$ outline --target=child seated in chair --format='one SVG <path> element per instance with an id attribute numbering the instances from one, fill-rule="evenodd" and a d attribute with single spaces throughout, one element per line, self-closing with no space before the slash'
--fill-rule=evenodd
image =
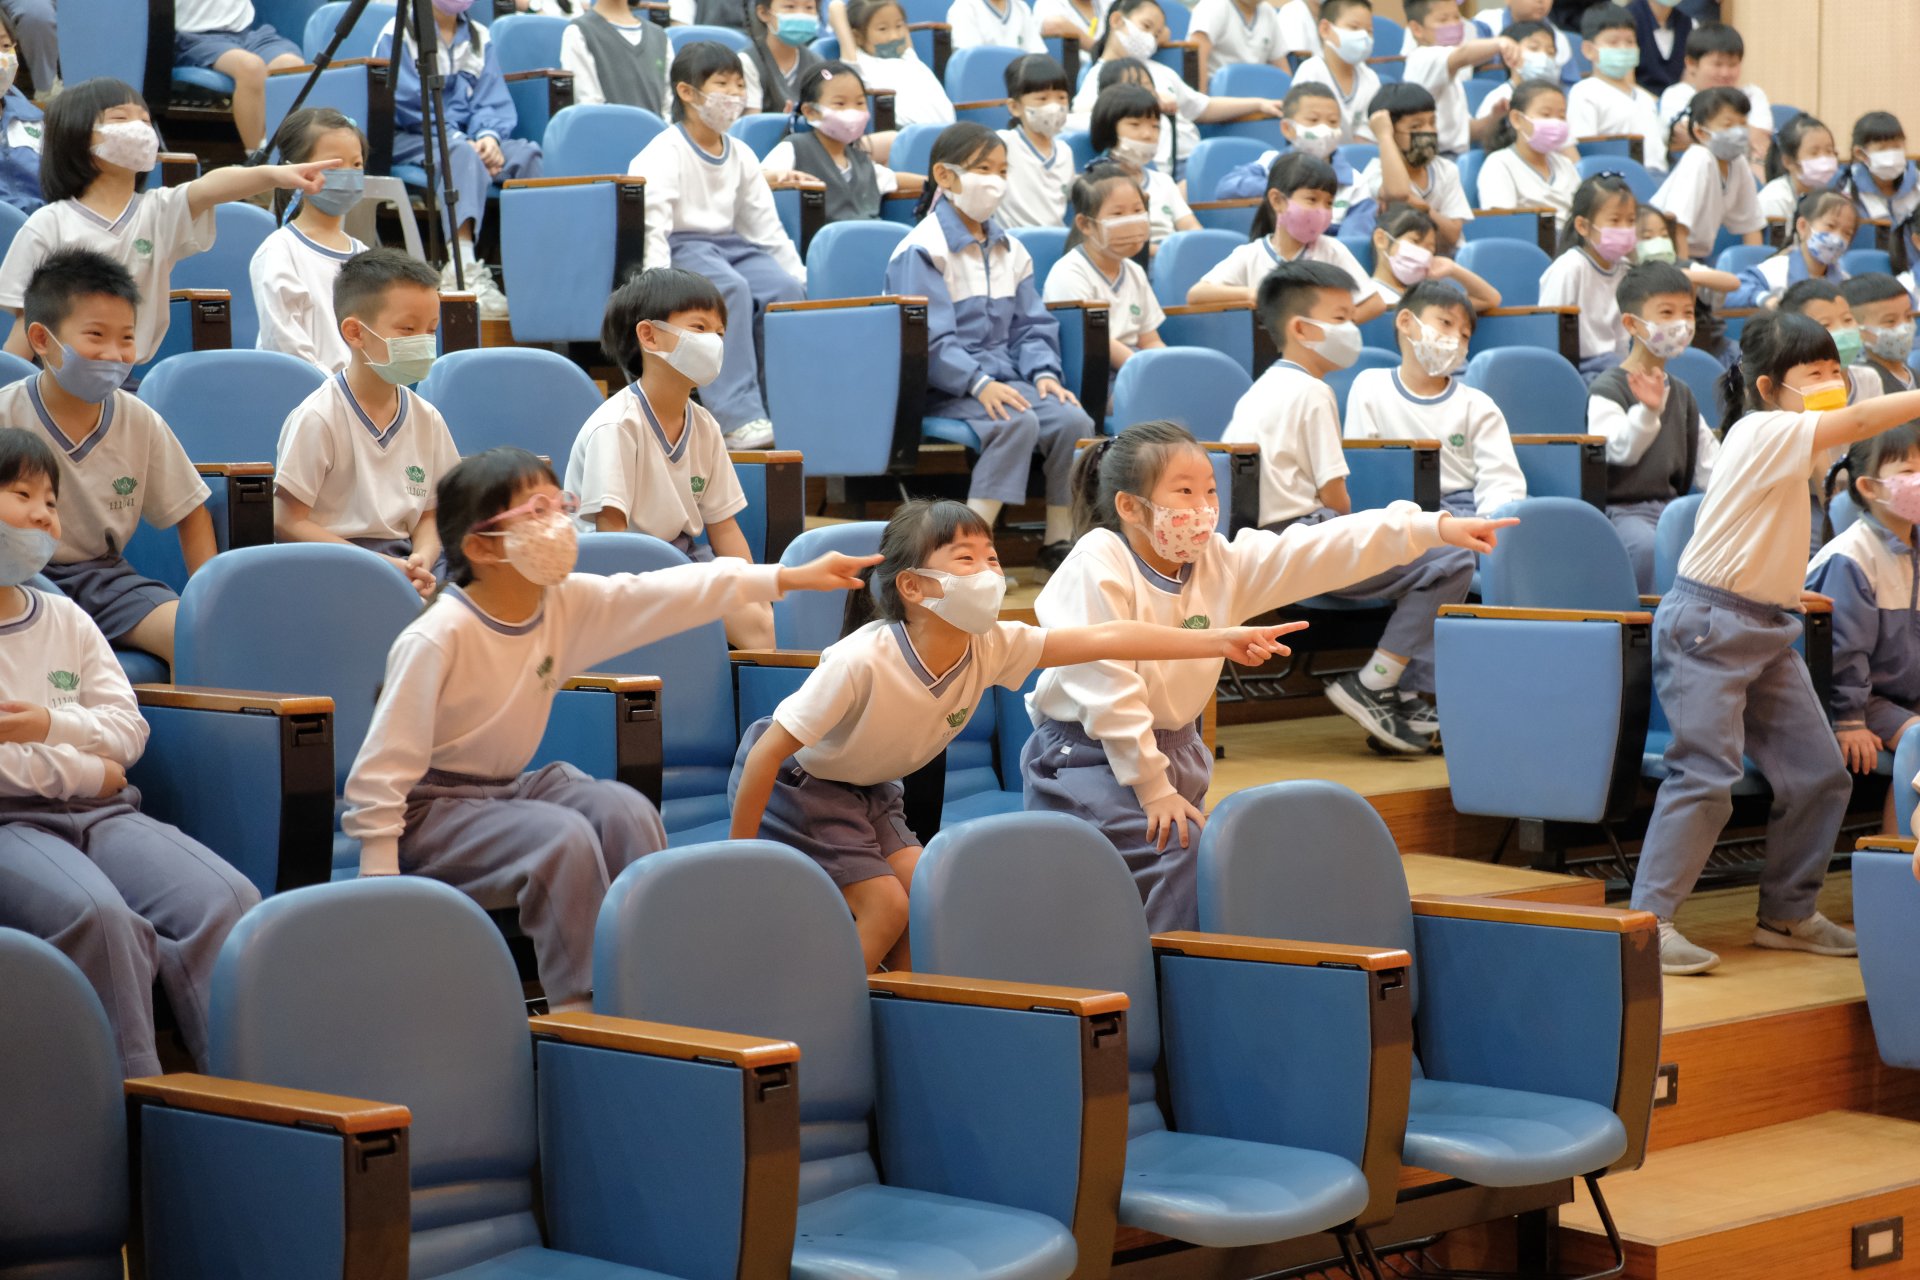
<path id="1" fill-rule="evenodd" d="M 1117 164 L 1096 162 L 1074 184 L 1072 195 L 1074 226 L 1068 237 L 1068 249 L 1049 272 L 1042 294 L 1045 302 L 1101 301 L 1107 303 L 1110 367 L 1115 373 L 1136 351 L 1166 346 L 1158 331 L 1165 318 L 1145 271 L 1133 257 L 1147 244 L 1150 220 L 1139 184 Z"/>
<path id="2" fill-rule="evenodd" d="M 654 268 L 629 279 L 607 302 L 602 340 L 606 355 L 631 380 L 581 426 L 565 467 L 566 489 L 579 497 L 578 527 L 582 531 L 641 532 L 670 542 L 695 560 L 710 562 L 718 556 L 752 563 L 753 556 L 736 518 L 748 505 L 715 418 L 690 396 L 713 380 L 730 314 L 718 290 L 702 275 L 675 268 Z M 771 606 L 756 601 L 740 604 L 723 617 L 729 643 L 738 648 L 772 648 L 775 639 Z"/>
<path id="3" fill-rule="evenodd" d="M 295 216 L 263 240 L 249 261 L 249 276 L 258 319 L 257 349 L 277 351 L 302 359 L 331 375 L 346 365 L 350 357 L 331 306 L 333 287 L 343 263 L 368 247 L 345 231 L 342 222 L 364 193 L 366 138 L 356 123 L 333 108 L 304 108 L 290 114 L 276 131 L 272 148 L 288 162 L 302 163 L 317 159 L 335 159 L 342 167 L 325 171 L 323 190 L 302 197 Z"/>
<path id="4" fill-rule="evenodd" d="M 441 550 L 433 498 L 438 480 L 460 460 L 444 419 L 408 385 L 423 379 L 433 363 L 439 315 L 438 279 L 432 268 L 396 249 L 373 249 L 347 260 L 334 283 L 332 302 L 341 336 L 351 354 L 348 364 L 296 407 L 282 426 L 276 451 L 275 528 L 278 541 L 345 542 L 368 549 L 395 563 L 425 598 L 433 595 Z"/>
<path id="5" fill-rule="evenodd" d="M 66 248 L 49 254 L 34 273 L 25 293 L 24 326 L 32 352 L 44 368 L 38 375 L 0 388 L 0 420 L 42 431 L 54 447 L 64 501 L 61 506 L 60 539 L 45 574 L 91 617 L 112 644 L 150 652 L 171 664 L 178 597 L 168 586 L 140 574 L 123 555 L 141 520 L 159 529 L 177 528 L 187 572 L 196 572 L 217 550 L 212 520 L 205 507 L 210 491 L 168 426 L 152 408 L 122 388 L 135 357 L 139 293 L 126 267 L 90 249 Z"/>
<path id="6" fill-rule="evenodd" d="M 1349 392 L 1343 435 L 1349 439 L 1440 440 L 1441 497 L 1444 508 L 1458 515 L 1489 515 L 1504 505 L 1526 498 L 1527 490 L 1502 411 L 1490 396 L 1455 376 L 1464 367 L 1475 322 L 1474 308 L 1462 290 L 1441 280 L 1426 280 L 1406 292 L 1393 316 L 1402 362 L 1397 369 L 1367 369 L 1356 375 Z"/>
<path id="7" fill-rule="evenodd" d="M 1691 346 L 1695 327 L 1695 299 L 1691 282 L 1676 265 L 1658 261 L 1636 264 L 1626 271 L 1616 291 L 1621 323 L 1632 344 L 1626 360 L 1596 377 L 1589 385 L 1587 432 L 1604 438 L 1608 477 L 1606 514 L 1629 552 L 1640 593 L 1653 592 L 1656 532 L 1661 513 L 1674 498 L 1705 489 L 1720 446 L 1687 383 L 1667 373 L 1667 362 Z"/>
<path id="8" fill-rule="evenodd" d="M 258 21 L 252 0 L 175 0 L 175 61 L 178 65 L 207 68 L 231 78 L 234 84 L 231 102 L 235 126 L 244 150 L 258 149 L 265 137 L 265 90 L 268 71 L 300 66 L 306 61 L 298 45 L 270 24 Z"/>
<path id="9" fill-rule="evenodd" d="M 162 1071 L 155 1044 L 151 991 L 157 975 L 170 999 L 183 1040 L 196 1063 L 206 1066 L 207 1004 L 215 959 L 230 929 L 260 895 L 244 876 L 186 834 L 139 812 L 140 793 L 128 786 L 127 773 L 147 745 L 148 729 L 127 679 L 98 627 L 69 598 L 25 585 L 55 552 L 63 530 L 58 504 L 64 471 L 38 430 L 0 427 L 0 692 L 0 842 L 0 927 L 16 928 L 52 942 L 73 960 L 97 992 L 113 1030 L 126 1076 L 151 1076 Z"/>
<path id="10" fill-rule="evenodd" d="M 1227 443 L 1254 443 L 1260 448 L 1259 522 L 1262 529 L 1280 533 L 1296 525 L 1315 525 L 1353 511 L 1346 484 L 1349 468 L 1342 451 L 1339 407 L 1326 376 L 1352 365 L 1362 349 L 1349 275 L 1327 262 L 1307 260 L 1280 264 L 1259 284 L 1258 313 L 1282 355 L 1238 402 L 1222 438 Z M 1391 599 L 1394 611 L 1378 646 L 1363 670 L 1329 683 L 1326 694 L 1336 707 L 1362 725 L 1383 750 L 1417 755 L 1429 751 L 1439 724 L 1432 705 L 1413 691 L 1433 692 L 1432 634 L 1440 605 L 1464 602 L 1471 586 L 1476 560 L 1462 545 L 1430 545 L 1413 559 L 1331 591 L 1339 599 Z"/>
<path id="11" fill-rule="evenodd" d="M 1866 358 L 1859 367 L 1877 373 L 1886 394 L 1915 388 L 1915 376 L 1908 362 L 1913 350 L 1915 330 L 1912 301 L 1905 287 L 1890 274 L 1870 271 L 1849 279 L 1841 286 L 1843 297 L 1859 323 Z"/>
<path id="12" fill-rule="evenodd" d="M 917 197 L 924 182 L 921 175 L 900 174 L 874 159 L 866 132 L 871 118 L 865 87 L 858 73 L 845 62 L 831 61 L 814 65 L 799 82 L 797 106 L 790 133 L 762 160 L 762 170 L 770 176 L 797 172 L 817 180 L 826 188 L 824 215 L 826 222 L 879 219 L 885 197 L 897 192 Z"/>
<path id="13" fill-rule="evenodd" d="M 670 98 L 668 67 L 674 52 L 666 28 L 635 12 L 627 0 L 596 0 L 581 6 L 561 36 L 560 67 L 573 76 L 574 105 L 614 104 L 641 107 L 665 118 Z"/>

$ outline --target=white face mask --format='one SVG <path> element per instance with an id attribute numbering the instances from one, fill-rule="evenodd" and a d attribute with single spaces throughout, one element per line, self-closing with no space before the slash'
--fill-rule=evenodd
<path id="1" fill-rule="evenodd" d="M 709 385 L 721 370 L 724 356 L 724 340 L 721 334 L 693 332 L 662 321 L 651 321 L 656 330 L 677 336 L 679 342 L 672 351 L 645 351 L 646 355 L 660 358 L 699 388 Z"/>
<path id="2" fill-rule="evenodd" d="M 1023 124 L 1033 132 L 1047 138 L 1055 137 L 1063 130 L 1067 120 L 1068 108 L 1064 103 L 1050 103 L 1042 106 L 1026 108 L 1023 117 Z"/>
<path id="3" fill-rule="evenodd" d="M 1358 326 L 1350 321 L 1335 323 L 1308 319 L 1307 323 L 1317 326 L 1322 332 L 1322 338 L 1314 339 L 1302 335 L 1301 343 L 1338 368 L 1348 368 L 1356 361 L 1364 343 Z"/>
<path id="4" fill-rule="evenodd" d="M 1416 361 L 1429 376 L 1438 377 L 1448 375 L 1458 364 L 1463 349 L 1458 335 L 1442 334 L 1418 318 L 1413 317 L 1420 330 L 1419 334 L 1411 336 L 1412 353 Z"/>
<path id="5" fill-rule="evenodd" d="M 1899 148 L 1886 148 L 1866 152 L 1867 166 L 1873 176 L 1884 181 L 1892 181 L 1903 175 L 1906 165 L 1906 156 Z"/>
<path id="6" fill-rule="evenodd" d="M 939 597 L 923 596 L 921 603 L 937 616 L 964 632 L 977 635 L 990 631 L 997 622 L 1005 590 L 1005 577 L 990 567 L 966 576 L 923 568 L 915 568 L 912 572 L 917 576 L 939 584 L 944 594 Z"/>
<path id="7" fill-rule="evenodd" d="M 137 173 L 149 172 L 157 162 L 159 144 L 157 135 L 150 124 L 135 120 L 96 125 L 91 152 L 97 159 Z"/>
<path id="8" fill-rule="evenodd" d="M 556 511 L 544 516 L 527 515 L 500 532 L 507 562 L 529 582 L 540 587 L 551 587 L 571 574 L 577 560 L 578 536 L 572 520 L 563 512 Z"/>
<path id="9" fill-rule="evenodd" d="M 984 223 L 994 215 L 1004 197 L 1008 180 L 1002 176 L 959 171 L 957 175 L 960 185 L 959 192 L 943 189 L 945 196 L 964 214 L 976 221 Z"/>
<path id="10" fill-rule="evenodd" d="M 1317 125 L 1295 125 L 1293 143 L 1295 149 L 1323 160 L 1328 159 L 1338 147 L 1339 131 L 1334 127 Z"/>
<path id="11" fill-rule="evenodd" d="M 1144 213 L 1099 219 L 1096 224 L 1098 235 L 1093 240 L 1097 246 L 1119 256 L 1130 257 L 1144 244 L 1150 233 L 1150 216 Z"/>
<path id="12" fill-rule="evenodd" d="M 1127 57 L 1143 62 L 1153 61 L 1159 45 L 1153 34 L 1142 29 L 1116 22 L 1111 26 L 1111 34 Z"/>
<path id="13" fill-rule="evenodd" d="M 1132 138 L 1121 137 L 1116 139 L 1113 149 L 1114 156 L 1145 169 L 1155 161 L 1158 151 L 1158 141 L 1147 142 Z"/>

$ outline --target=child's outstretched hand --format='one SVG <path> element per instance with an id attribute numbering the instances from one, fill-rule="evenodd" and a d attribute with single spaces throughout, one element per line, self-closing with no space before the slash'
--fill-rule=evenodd
<path id="1" fill-rule="evenodd" d="M 830 552 L 812 561 L 796 567 L 781 567 L 777 581 L 782 591 L 801 590 L 865 590 L 866 584 L 858 575 L 860 570 L 878 564 L 883 557 L 879 555 L 851 556 L 836 552 Z"/>
<path id="2" fill-rule="evenodd" d="M 1263 664 L 1269 657 L 1290 655 L 1291 649 L 1279 641 L 1280 636 L 1303 629 L 1309 625 L 1305 620 L 1276 625 L 1225 628 L 1213 633 L 1222 646 L 1223 656 L 1243 666 L 1257 666 Z"/>
<path id="3" fill-rule="evenodd" d="M 1491 552 L 1497 544 L 1499 529 L 1514 526 L 1521 522 L 1517 517 L 1498 518 L 1458 517 L 1447 514 L 1440 521 L 1440 533 L 1445 543 L 1483 553 Z"/>
<path id="4" fill-rule="evenodd" d="M 324 186 L 324 171 L 338 167 L 343 163 L 338 157 L 297 164 L 283 164 L 266 167 L 271 176 L 273 185 L 278 188 L 299 190 L 310 194 L 319 192 Z"/>

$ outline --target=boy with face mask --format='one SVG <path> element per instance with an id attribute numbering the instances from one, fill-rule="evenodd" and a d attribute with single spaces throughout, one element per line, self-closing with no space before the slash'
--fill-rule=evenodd
<path id="1" fill-rule="evenodd" d="M 1573 85 L 1568 94 L 1568 119 L 1574 139 L 1610 135 L 1638 137 L 1642 143 L 1641 163 L 1650 171 L 1665 172 L 1669 163 L 1655 96 L 1635 81 L 1641 62 L 1641 46 L 1633 14 L 1616 4 L 1594 4 L 1581 17 L 1583 52 L 1594 67 L 1593 75 Z"/>
<path id="2" fill-rule="evenodd" d="M 1688 127 L 1697 145 L 1688 148 L 1649 203 L 1674 217 L 1677 258 L 1711 260 L 1714 246 L 1723 227 L 1749 244 L 1759 244 L 1765 223 L 1759 209 L 1757 186 L 1748 162 L 1748 97 L 1736 88 L 1713 88 L 1699 92 L 1690 102 Z"/>
<path id="3" fill-rule="evenodd" d="M 283 424 L 276 451 L 275 526 L 277 541 L 349 542 L 386 557 L 405 573 L 423 597 L 431 597 L 436 585 L 441 545 L 434 512 L 434 485 L 460 458 L 447 426 L 437 411 L 409 387 L 425 378 L 434 360 L 439 311 L 438 277 L 430 267 L 398 250 L 374 248 L 343 263 L 332 292 L 340 333 L 352 353 L 348 364 L 302 402 Z"/>
<path id="4" fill-rule="evenodd" d="M 1904 286 L 1890 274 L 1871 271 L 1845 281 L 1841 286 L 1843 298 L 1859 323 L 1865 355 L 1863 366 L 1879 376 L 1885 394 L 1915 388 L 1915 377 L 1908 363 L 1914 344 L 1915 325 L 1912 316 L 1912 301 Z"/>
<path id="5" fill-rule="evenodd" d="M 612 295 L 606 308 L 602 339 L 605 354 L 634 381 L 614 393 L 581 427 L 566 464 L 564 487 L 581 501 L 576 521 L 579 531 L 639 531 L 672 543 L 696 561 L 712 562 L 717 555 L 751 563 L 754 558 L 736 519 L 748 504 L 716 419 L 690 395 L 711 382 L 719 366 L 729 311 L 711 281 L 691 271 L 660 267 L 635 276 Z M 737 648 L 768 648 L 775 643 L 771 607 L 762 601 L 735 605 L 723 618 L 730 644 Z"/>
<path id="6" fill-rule="evenodd" d="M 1449 253 L 1461 237 L 1464 224 L 1474 216 L 1455 163 L 1439 153 L 1434 98 L 1419 85 L 1404 83 L 1384 87 L 1371 104 L 1370 124 L 1379 146 L 1379 155 L 1359 174 L 1354 191 L 1355 200 L 1373 198 L 1377 210 L 1393 203 L 1403 203 L 1426 212 L 1434 223 L 1441 253 Z"/>
<path id="7" fill-rule="evenodd" d="M 121 554 L 143 518 L 156 528 L 177 528 L 186 568 L 191 574 L 216 552 L 213 523 L 204 505 L 210 492 L 167 425 L 152 409 L 122 387 L 135 361 L 138 291 L 126 267 L 92 250 L 68 247 L 49 254 L 32 275 L 25 292 L 22 322 L 31 349 L 44 371 L 0 390 L 0 421 L 41 429 L 55 450 L 63 492 L 61 538 L 45 573 L 95 621 L 111 643 L 152 653 L 171 664 L 178 599 L 170 587 L 140 575 Z"/>

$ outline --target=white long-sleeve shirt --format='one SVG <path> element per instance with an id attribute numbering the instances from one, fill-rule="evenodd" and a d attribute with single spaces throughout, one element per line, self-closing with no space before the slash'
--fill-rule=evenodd
<path id="1" fill-rule="evenodd" d="M 1587 412 L 1588 433 L 1604 437 L 1606 460 L 1610 465 L 1628 467 L 1638 463 L 1658 437 L 1661 429 L 1661 414 L 1673 383 L 1669 375 L 1661 399 L 1661 409 L 1651 409 L 1636 400 L 1630 408 L 1623 409 L 1611 399 L 1600 395 L 1589 396 Z M 1697 438 L 1694 471 L 1694 492 L 1706 490 L 1720 445 L 1703 415 L 1697 415 Z"/>
<path id="2" fill-rule="evenodd" d="M 1046 53 L 1038 21 L 1026 0 L 955 0 L 948 10 L 946 19 L 951 28 L 952 49 L 956 50 L 977 46 L 1015 47 L 1030 53 Z"/>
<path id="3" fill-rule="evenodd" d="M 643 261 L 648 268 L 672 266 L 669 234 L 679 232 L 718 235 L 735 233 L 767 252 L 782 269 L 803 282 L 806 269 L 779 219 L 770 188 L 751 149 L 723 134 L 722 151 L 717 157 L 698 148 L 681 125 L 659 133 L 630 163 L 628 174 L 646 177 L 647 242 Z"/>
<path id="4" fill-rule="evenodd" d="M 532 619 L 512 625 L 491 617 L 452 585 L 397 637 L 390 651 L 379 703 L 345 788 L 344 832 L 360 840 L 362 874 L 395 873 L 408 795 L 429 768 L 483 778 L 515 778 L 526 768 L 545 732 L 554 695 L 564 681 L 607 659 L 718 618 L 740 605 L 777 599 L 779 567 L 723 558 L 712 563 L 609 576 L 573 574 L 548 591 Z"/>
<path id="5" fill-rule="evenodd" d="M 1504 415 L 1490 396 L 1456 378 L 1449 380 L 1445 389 L 1433 397 L 1416 396 L 1404 386 L 1396 369 L 1370 369 L 1359 373 L 1350 387 L 1344 430 L 1346 439 L 1440 440 L 1441 493 L 1472 491 L 1475 511 L 1483 516 L 1527 496 L 1526 481 L 1518 463 Z"/>
<path id="6" fill-rule="evenodd" d="M 265 238 L 250 260 L 249 276 L 259 322 L 256 349 L 282 352 L 311 363 L 326 373 L 338 372 L 348 363 L 351 351 L 340 333 L 332 302 L 334 284 L 344 262 L 368 247 L 349 236 L 350 246 L 345 252 L 319 244 L 288 223 Z"/>
<path id="7" fill-rule="evenodd" d="M 896 126 L 902 128 L 914 124 L 953 124 L 956 119 L 954 107 L 939 78 L 909 49 L 902 57 L 884 58 L 864 52 L 854 52 L 853 63 L 869 93 L 890 93 L 894 95 Z"/>
<path id="8" fill-rule="evenodd" d="M 1118 533 L 1098 528 L 1081 537 L 1034 603 L 1042 627 L 1084 625 L 1123 619 L 1197 628 L 1235 626 L 1272 609 L 1356 582 L 1442 545 L 1439 513 L 1422 512 L 1411 502 L 1397 502 L 1387 508 L 1290 528 L 1281 535 L 1246 529 L 1231 541 L 1217 534 L 1198 560 L 1172 580 L 1147 567 Z M 1168 762 L 1155 743 L 1154 730 L 1187 728 L 1197 722 L 1217 684 L 1224 659 L 1171 661 L 1103 661 L 1044 670 L 1027 706 L 1035 724 L 1047 718 L 1075 724 L 1103 744 L 1116 779 L 1133 788 L 1142 805 L 1174 793 L 1166 775 Z"/>
<path id="9" fill-rule="evenodd" d="M 128 681 L 99 628 L 79 606 L 63 596 L 22 588 L 25 609 L 0 622 L 0 699 L 48 707 L 50 722 L 46 740 L 34 743 L 0 743 L 0 795 L 52 799 L 90 798 L 99 794 L 105 778 L 104 758 L 128 768 L 142 755 L 149 731 Z"/>

